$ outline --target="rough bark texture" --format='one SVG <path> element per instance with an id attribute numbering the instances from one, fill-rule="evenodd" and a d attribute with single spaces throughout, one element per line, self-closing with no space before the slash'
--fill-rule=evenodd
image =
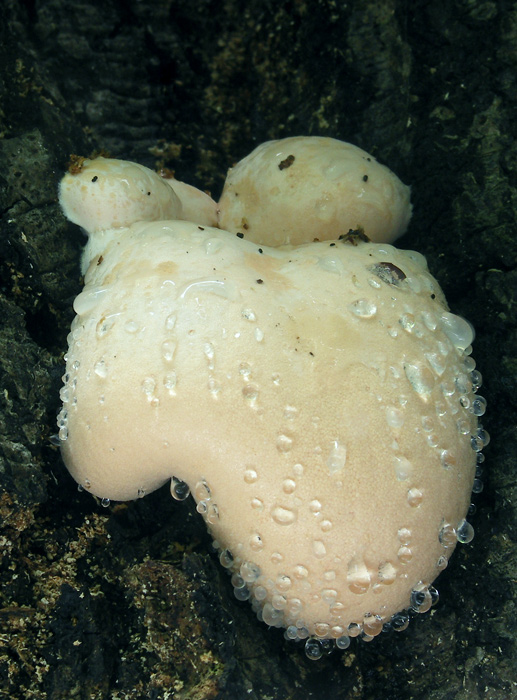
<path id="1" fill-rule="evenodd" d="M 517 203 L 517 4 L 507 0 L 352 0 L 198 0 L 3 0 L 0 33 L 0 694 L 15 699 L 276 699 L 507 700 L 517 695 L 517 537 L 517 233 L 515 212 Z M 51 442 L 73 297 L 80 289 L 78 262 L 82 235 L 66 223 L 56 201 L 56 187 L 70 153 L 87 154 L 102 147 L 114 156 L 173 168 L 179 177 L 219 195 L 226 168 L 263 140 L 301 133 L 333 136 L 365 147 L 412 185 L 415 215 L 403 245 L 423 252 L 443 287 L 453 311 L 469 318 L 477 329 L 475 352 L 490 407 L 484 423 L 494 438 L 486 452 L 485 491 L 476 498 L 475 542 L 458 550 L 437 583 L 442 598 L 434 612 L 413 620 L 407 632 L 352 644 L 350 650 L 310 662 L 299 647 L 255 620 L 248 605 L 234 601 L 229 582 L 213 557 L 204 526 L 190 504 L 173 502 L 164 490 L 137 502 L 105 508 L 75 488 Z"/>

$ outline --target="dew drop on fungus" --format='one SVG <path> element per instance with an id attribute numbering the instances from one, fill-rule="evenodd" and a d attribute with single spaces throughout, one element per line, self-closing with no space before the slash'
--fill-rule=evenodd
<path id="1" fill-rule="evenodd" d="M 282 525 L 290 525 L 294 523 L 297 518 L 297 514 L 295 510 L 291 509 L 278 505 L 277 505 L 272 508 L 271 513 L 273 519 L 277 524 Z"/>
<path id="2" fill-rule="evenodd" d="M 354 302 L 348 305 L 348 307 L 352 314 L 358 317 L 367 319 L 371 318 L 376 314 L 377 310 L 376 305 L 372 302 L 366 299 L 359 299 Z"/>
<path id="3" fill-rule="evenodd" d="M 458 525 L 456 531 L 456 535 L 458 542 L 465 544 L 469 543 L 473 540 L 474 536 L 474 530 L 471 524 L 467 520 L 463 519 Z"/>
<path id="4" fill-rule="evenodd" d="M 187 483 L 176 478 L 177 477 L 172 477 L 171 482 L 171 494 L 174 499 L 180 501 L 187 499 L 190 494 L 190 489 Z"/>

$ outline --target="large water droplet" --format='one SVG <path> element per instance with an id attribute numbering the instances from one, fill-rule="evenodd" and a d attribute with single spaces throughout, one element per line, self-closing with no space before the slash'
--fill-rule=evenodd
<path id="1" fill-rule="evenodd" d="M 446 312 L 442 312 L 439 320 L 442 330 L 456 348 L 460 350 L 464 350 L 471 345 L 474 339 L 474 332 L 473 328 L 469 322 L 459 316 Z"/>
<path id="2" fill-rule="evenodd" d="M 290 525 L 295 522 L 297 518 L 297 514 L 295 510 L 283 507 L 284 506 L 276 505 L 271 509 L 271 514 L 273 519 L 277 524 L 282 525 Z"/>

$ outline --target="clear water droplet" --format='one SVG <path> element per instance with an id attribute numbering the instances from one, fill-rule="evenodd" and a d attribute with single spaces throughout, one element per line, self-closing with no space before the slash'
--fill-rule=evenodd
<path id="1" fill-rule="evenodd" d="M 293 493 L 296 487 L 296 482 L 292 479 L 285 479 L 282 485 L 282 489 L 284 493 L 289 494 Z"/>
<path id="2" fill-rule="evenodd" d="M 253 469 L 250 468 L 245 470 L 244 475 L 244 481 L 249 484 L 256 482 L 258 477 L 257 472 Z"/>
<path id="3" fill-rule="evenodd" d="M 343 470 L 346 464 L 347 450 L 345 445 L 336 440 L 334 440 L 331 445 L 327 459 L 327 464 L 330 474 L 334 474 Z"/>
<path id="4" fill-rule="evenodd" d="M 459 316 L 446 312 L 442 312 L 439 320 L 441 328 L 456 349 L 464 350 L 471 345 L 474 339 L 474 331 L 470 323 Z"/>
<path id="5" fill-rule="evenodd" d="M 285 434 L 280 434 L 277 439 L 276 445 L 277 449 L 280 453 L 285 453 L 289 452 L 292 448 L 293 444 L 293 439 Z"/>
<path id="6" fill-rule="evenodd" d="M 108 373 L 108 369 L 105 361 L 102 357 L 94 366 L 94 370 L 95 374 L 101 378 L 105 379 Z"/>
<path id="7" fill-rule="evenodd" d="M 423 500 L 423 495 L 421 491 L 417 488 L 412 488 L 408 490 L 407 497 L 407 502 L 411 507 L 416 508 L 420 506 Z"/>
<path id="8" fill-rule="evenodd" d="M 474 536 L 474 529 L 470 523 L 464 518 L 458 525 L 456 531 L 457 541 L 464 544 L 469 543 L 473 540 Z"/>
<path id="9" fill-rule="evenodd" d="M 428 402 L 435 383 L 435 379 L 433 373 L 428 368 L 417 362 L 404 362 L 404 370 L 407 378 L 414 391 L 426 402 Z"/>
<path id="10" fill-rule="evenodd" d="M 249 544 L 250 548 L 254 551 L 259 551 L 263 549 L 264 545 L 261 537 L 259 533 L 254 533 L 249 539 Z"/>
<path id="11" fill-rule="evenodd" d="M 176 500 L 181 501 L 186 500 L 190 494 L 190 489 L 187 483 L 176 478 L 177 477 L 172 477 L 170 486 L 171 492 L 172 497 Z"/>
<path id="12" fill-rule="evenodd" d="M 371 318 L 375 315 L 377 311 L 377 307 L 374 303 L 369 300 L 365 299 L 359 299 L 348 305 L 348 308 L 352 314 L 360 318 L 366 319 Z"/>
<path id="13" fill-rule="evenodd" d="M 394 428 L 400 428 L 404 423 L 405 417 L 403 411 L 395 407 L 388 407 L 386 410 L 386 419 L 389 427 Z"/>
<path id="14" fill-rule="evenodd" d="M 326 546 L 322 540 L 314 540 L 312 544 L 312 548 L 314 556 L 318 559 L 321 559 L 325 557 L 327 553 Z"/>
<path id="15" fill-rule="evenodd" d="M 371 582 L 371 576 L 362 558 L 356 557 L 349 561 L 347 568 L 347 583 L 349 588 L 352 593 L 359 595 L 366 593 L 370 586 Z"/>
<path id="16" fill-rule="evenodd" d="M 176 349 L 176 342 L 170 339 L 167 339 L 162 344 L 162 355 L 163 359 L 167 362 L 171 362 L 173 360 Z"/>
<path id="17" fill-rule="evenodd" d="M 297 518 L 297 514 L 295 510 L 278 505 L 275 505 L 271 510 L 271 514 L 273 519 L 277 524 L 285 526 L 293 524 Z"/>

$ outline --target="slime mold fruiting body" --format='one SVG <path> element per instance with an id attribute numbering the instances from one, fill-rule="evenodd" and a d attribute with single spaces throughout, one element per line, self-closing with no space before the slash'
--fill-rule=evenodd
<path id="1" fill-rule="evenodd" d="M 215 206 L 204 194 L 167 186 L 149 170 L 144 183 L 130 191 L 131 216 L 117 226 L 111 223 L 101 190 L 122 192 L 117 172 L 140 177 L 141 165 L 87 161 L 80 174 L 64 176 L 60 195 L 65 214 L 87 227 L 90 238 L 84 257 L 85 287 L 75 301 L 59 425 L 64 463 L 81 486 L 101 498 L 123 500 L 139 498 L 172 479 L 173 495 L 187 483 L 219 548 L 221 563 L 230 570 L 237 597 L 250 600 L 265 623 L 284 627 L 289 638 L 333 638 L 344 648 L 352 635 L 372 639 L 388 623 L 398 630 L 406 625 L 405 609 L 428 610 L 436 593 L 431 584 L 447 563 L 457 541 L 470 541 L 473 529 L 465 520 L 474 478 L 476 454 L 488 438 L 477 422 L 485 401 L 474 393 L 479 383 L 470 354 L 473 335 L 470 324 L 449 312 L 443 295 L 419 253 L 398 250 L 388 244 L 335 239 L 272 247 L 266 244 L 275 222 L 253 225 L 263 243 L 212 226 Z M 199 197 L 204 213 L 194 204 L 188 212 L 193 221 L 179 221 L 183 197 Z M 281 230 L 296 213 L 296 205 L 287 201 Z M 156 197 L 168 218 L 160 221 L 149 201 Z M 290 168 L 304 160 L 292 142 Z M 274 145 L 275 167 L 290 155 Z M 353 227 L 369 231 L 356 213 Z M 410 214 L 401 213 L 398 226 L 404 227 Z M 310 240 L 319 236 L 310 225 Z"/>

